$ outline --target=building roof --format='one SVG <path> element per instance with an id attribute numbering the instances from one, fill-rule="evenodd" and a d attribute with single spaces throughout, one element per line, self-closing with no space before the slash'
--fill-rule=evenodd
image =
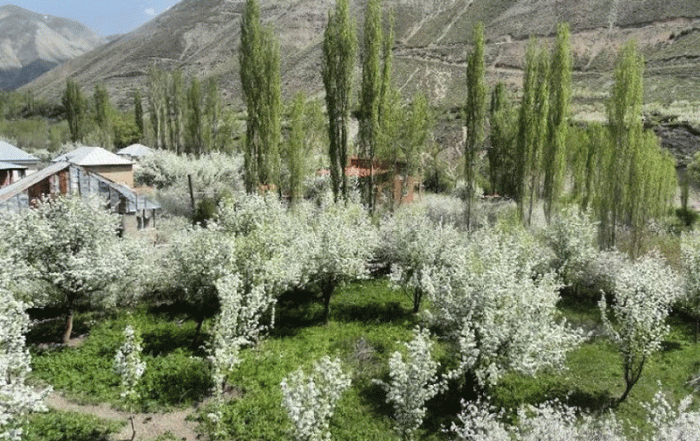
<path id="1" fill-rule="evenodd" d="M 31 165 L 36 164 L 39 160 L 38 158 L 25 152 L 10 144 L 4 141 L 0 141 L 0 161 L 10 163 L 21 165 Z"/>
<path id="2" fill-rule="evenodd" d="M 0 203 L 12 197 L 47 178 L 48 177 L 70 166 L 70 164 L 66 162 L 60 162 L 51 165 L 28 176 L 10 185 L 0 189 Z"/>
<path id="3" fill-rule="evenodd" d="M 126 155 L 137 158 L 152 154 L 154 153 L 153 149 L 141 144 L 133 144 L 118 151 L 117 154 L 120 155 Z"/>
<path id="4" fill-rule="evenodd" d="M 129 165 L 133 164 L 132 162 L 123 158 L 100 147 L 79 147 L 79 148 L 58 157 L 53 160 L 53 162 L 69 162 L 75 165 L 84 166 L 117 165 Z"/>
<path id="5" fill-rule="evenodd" d="M 0 170 L 16 170 L 27 169 L 27 166 L 23 165 L 21 165 L 5 162 L 0 161 Z"/>

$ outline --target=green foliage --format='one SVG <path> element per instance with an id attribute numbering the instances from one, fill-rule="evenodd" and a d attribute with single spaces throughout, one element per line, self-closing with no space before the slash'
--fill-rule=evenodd
<path id="1" fill-rule="evenodd" d="M 138 130 L 139 140 L 143 139 L 145 133 L 144 126 L 144 115 L 143 108 L 142 97 L 140 89 L 136 89 L 133 94 L 134 106 L 134 123 Z"/>
<path id="2" fill-rule="evenodd" d="M 489 115 L 490 129 L 489 135 L 490 147 L 487 153 L 489 164 L 489 174 L 491 189 L 493 193 L 508 197 L 515 197 L 517 191 L 515 146 L 517 114 L 508 95 L 504 84 L 500 81 L 495 87 L 492 93 Z"/>
<path id="3" fill-rule="evenodd" d="M 119 431 L 125 422 L 104 420 L 84 413 L 52 411 L 44 414 L 36 414 L 31 417 L 25 426 L 23 440 L 28 441 L 107 441 L 111 439 L 110 435 Z"/>
<path id="4" fill-rule="evenodd" d="M 571 99 L 572 58 L 570 40 L 570 32 L 568 24 L 558 24 L 557 35 L 549 72 L 549 99 L 550 103 L 548 117 L 547 138 L 542 164 L 544 176 L 542 194 L 546 219 L 550 219 L 563 187 L 566 154 L 565 150 L 568 126 L 569 106 Z"/>
<path id="5" fill-rule="evenodd" d="M 348 160 L 348 126 L 349 120 L 353 67 L 354 69 L 356 47 L 355 26 L 349 15 L 348 0 L 336 0 L 335 9 L 329 13 L 328 23 L 324 33 L 323 45 L 322 74 L 326 94 L 325 96 L 328 119 L 330 172 L 333 192 L 336 201 L 341 197 L 347 201 L 348 195 L 348 185 L 344 170 Z"/>
<path id="6" fill-rule="evenodd" d="M 279 165 L 280 119 L 281 106 L 280 101 L 280 67 L 279 44 L 275 38 L 271 28 L 261 28 L 260 12 L 257 0 L 247 0 L 241 24 L 241 44 L 239 53 L 240 73 L 244 100 L 247 107 L 247 123 L 245 145 L 246 190 L 250 193 L 258 190 L 258 186 L 279 185 Z"/>
<path id="7" fill-rule="evenodd" d="M 130 114 L 123 114 L 120 112 L 114 112 L 111 122 L 113 133 L 113 143 L 115 148 L 120 149 L 131 145 L 137 143 L 141 140 L 142 135 L 139 128 L 132 119 Z"/>
<path id="8" fill-rule="evenodd" d="M 87 102 L 83 97 L 80 87 L 76 81 L 71 78 L 67 78 L 66 83 L 66 88 L 63 95 L 62 101 L 67 121 L 68 120 L 71 137 L 71 141 L 75 143 L 81 141 L 86 133 L 85 127 L 87 115 Z"/>
<path id="9" fill-rule="evenodd" d="M 465 142 L 465 171 L 464 175 L 467 187 L 466 204 L 466 212 L 467 228 L 471 228 L 472 207 L 474 203 L 475 193 L 476 161 L 478 150 L 483 142 L 486 111 L 486 97 L 484 53 L 484 46 L 483 23 L 477 23 L 472 32 L 472 41 L 475 49 L 467 57 L 467 100 L 465 110 L 465 122 L 467 133 L 467 138 Z"/>
<path id="10" fill-rule="evenodd" d="M 305 141 L 306 129 L 304 124 L 306 119 L 306 105 L 303 93 L 298 93 L 292 103 L 290 119 L 290 133 L 286 145 L 285 157 L 289 175 L 288 189 L 290 202 L 293 204 L 298 201 L 301 197 L 302 186 L 303 180 L 308 173 L 309 155 L 311 151 L 309 143 Z"/>
<path id="11" fill-rule="evenodd" d="M 109 96 L 106 88 L 104 84 L 97 84 L 95 87 L 93 96 L 94 104 L 94 118 L 99 132 L 100 144 L 101 146 L 110 149 L 113 143 L 112 134 L 112 121 L 114 110 L 109 101 Z"/>
<path id="12" fill-rule="evenodd" d="M 596 208 L 601 224 L 602 239 L 605 246 L 610 247 L 616 245 L 616 230 L 619 224 L 630 226 L 632 232 L 631 254 L 636 255 L 641 247 L 644 229 L 648 220 L 665 212 L 676 190 L 675 161 L 670 153 L 661 151 L 656 135 L 643 129 L 641 112 L 643 88 L 642 78 L 644 62 L 634 43 L 628 43 L 621 50 L 614 73 L 615 82 L 607 108 L 610 142 L 602 157 L 600 189 L 596 199 Z"/>
<path id="13" fill-rule="evenodd" d="M 538 45 L 536 39 L 531 39 L 528 45 L 526 56 L 525 76 L 523 82 L 523 97 L 521 103 L 518 125 L 516 156 L 517 201 L 521 212 L 521 217 L 529 224 L 531 220 L 534 202 L 539 192 L 542 167 L 543 152 L 547 133 L 547 126 L 549 107 L 549 56 L 545 49 Z M 526 203 L 530 204 L 526 213 Z"/>

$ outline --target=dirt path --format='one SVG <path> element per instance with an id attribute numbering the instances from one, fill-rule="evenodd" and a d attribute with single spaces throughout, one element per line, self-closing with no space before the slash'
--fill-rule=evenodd
<path id="1" fill-rule="evenodd" d="M 169 413 L 147 414 L 140 413 L 135 415 L 134 422 L 136 433 L 135 441 L 153 440 L 159 436 L 170 432 L 175 439 L 186 441 L 197 441 L 202 439 L 195 431 L 197 423 L 185 419 L 194 412 L 192 408 Z M 127 424 L 121 432 L 112 436 L 113 441 L 131 440 L 132 431 L 131 426 L 128 422 L 129 413 L 113 409 L 106 404 L 94 405 L 81 405 L 66 399 L 56 392 L 52 392 L 45 402 L 49 407 L 59 410 L 73 411 L 90 414 L 105 419 L 127 421 Z"/>

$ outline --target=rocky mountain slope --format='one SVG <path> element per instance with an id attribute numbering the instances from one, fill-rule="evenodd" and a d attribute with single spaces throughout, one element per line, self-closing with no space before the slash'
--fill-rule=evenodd
<path id="1" fill-rule="evenodd" d="M 0 6 L 0 90 L 11 90 L 29 82 L 61 63 L 84 54 L 103 44 L 105 40 L 78 22 L 62 18 L 35 13 L 13 5 Z"/>
<path id="2" fill-rule="evenodd" d="M 407 95 L 418 89 L 426 91 L 435 103 L 449 106 L 461 103 L 464 93 L 464 71 L 471 27 L 479 20 L 485 24 L 489 81 L 503 80 L 515 90 L 520 86 L 525 46 L 530 35 L 537 35 L 544 43 L 551 43 L 557 21 L 571 23 L 575 68 L 576 97 L 580 100 L 597 100 L 609 87 L 609 73 L 618 49 L 629 38 L 637 39 L 647 60 L 647 101 L 664 102 L 677 99 L 700 99 L 700 0 L 675 1 L 661 0 L 384 0 L 385 7 L 394 11 L 396 24 L 395 59 L 395 82 Z M 186 76 L 215 77 L 231 102 L 240 104 L 240 87 L 238 75 L 239 26 L 245 0 L 183 0 L 172 8 L 136 30 L 65 64 L 34 81 L 29 87 L 44 99 L 56 99 L 64 89 L 66 76 L 76 77 L 87 91 L 97 82 L 104 82 L 118 101 L 124 103 L 131 90 L 143 86 L 149 66 L 156 64 L 167 69 L 182 68 Z M 273 26 L 280 38 L 282 59 L 282 88 L 288 96 L 303 88 L 310 95 L 323 93 L 320 75 L 321 40 L 329 11 L 335 0 L 259 0 L 264 21 Z M 350 0 L 360 31 L 365 0 Z"/>

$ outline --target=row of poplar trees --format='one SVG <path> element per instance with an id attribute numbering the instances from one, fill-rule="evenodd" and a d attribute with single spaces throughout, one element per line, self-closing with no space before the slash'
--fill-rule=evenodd
<path id="1" fill-rule="evenodd" d="M 393 20 L 387 20 L 383 17 L 381 0 L 369 0 L 366 8 L 361 52 L 362 78 L 359 94 L 359 108 L 355 110 L 360 126 L 358 154 L 368 163 L 371 173 L 361 189 L 365 203 L 373 210 L 376 200 L 374 168 L 380 160 L 393 165 L 400 161 L 404 166 L 403 172 L 410 175 L 418 172 L 422 152 L 428 141 L 431 119 L 426 97 L 418 95 L 409 103 L 404 102 L 392 84 L 392 72 Z M 299 116 L 304 114 L 303 96 L 298 96 L 291 112 L 289 141 L 284 148 L 280 148 L 280 95 L 279 46 L 272 29 L 261 25 L 259 7 L 256 0 L 247 0 L 241 26 L 240 71 L 244 100 L 247 107 L 247 124 L 245 146 L 246 187 L 249 192 L 279 186 L 283 169 L 290 182 L 289 189 L 292 199 L 298 194 L 301 184 L 299 173 L 305 168 L 299 162 L 309 155 L 303 134 L 295 132 L 304 130 Z M 325 101 L 328 120 L 328 155 L 332 189 L 336 200 L 347 199 L 350 190 L 345 170 L 349 160 L 349 143 L 348 125 L 351 115 L 353 73 L 357 59 L 357 39 L 355 25 L 349 13 L 348 0 L 337 0 L 334 9 L 330 11 L 323 39 L 322 76 L 326 94 Z M 384 21 L 389 22 L 388 32 L 384 30 Z"/>
<path id="2" fill-rule="evenodd" d="M 614 71 L 614 85 L 606 104 L 608 124 L 592 124 L 585 128 L 572 127 L 569 110 L 571 99 L 572 61 L 569 26 L 563 23 L 558 26 L 555 44 L 551 52 L 532 38 L 529 43 L 526 54 L 523 93 L 519 107 L 510 105 L 504 84 L 497 84 L 491 94 L 490 106 L 487 110 L 487 90 L 485 80 L 483 27 L 479 23 L 473 31 L 473 49 L 467 57 L 467 100 L 465 110 L 466 137 L 465 148 L 465 176 L 468 192 L 466 215 L 470 223 L 474 205 L 478 155 L 484 146 L 487 117 L 490 128 L 488 136 L 490 145 L 487 152 L 490 186 L 494 192 L 515 198 L 523 220 L 530 224 L 536 202 L 541 202 L 546 220 L 550 220 L 566 188 L 571 188 L 570 197 L 585 209 L 592 209 L 600 223 L 601 243 L 609 248 L 616 244 L 616 230 L 621 226 L 629 227 L 632 233 L 632 250 L 640 248 L 643 230 L 650 219 L 664 213 L 671 203 L 677 186 L 674 160 L 670 153 L 660 148 L 658 139 L 653 132 L 644 129 L 642 118 L 644 61 L 633 42 L 627 43 L 620 52 Z"/>

